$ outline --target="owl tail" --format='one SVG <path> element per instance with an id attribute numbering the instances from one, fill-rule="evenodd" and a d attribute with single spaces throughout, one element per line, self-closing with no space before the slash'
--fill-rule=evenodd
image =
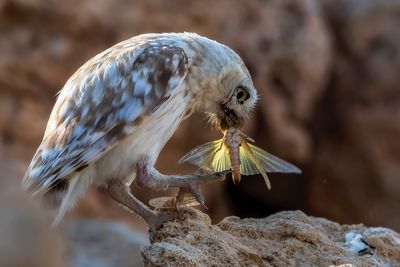
<path id="1" fill-rule="evenodd" d="M 62 219 L 67 212 L 72 209 L 78 200 L 84 195 L 91 183 L 90 177 L 83 177 L 79 175 L 75 175 L 74 177 L 70 178 L 66 181 L 64 181 L 58 185 L 51 189 L 43 196 L 46 203 L 50 208 L 55 210 L 55 216 L 53 222 L 53 227 L 59 224 Z"/>

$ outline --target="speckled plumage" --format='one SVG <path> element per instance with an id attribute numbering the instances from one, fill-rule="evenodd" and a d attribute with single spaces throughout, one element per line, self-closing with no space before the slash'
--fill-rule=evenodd
<path id="1" fill-rule="evenodd" d="M 195 34 L 184 33 L 182 34 L 151 34 L 141 35 L 122 42 L 99 54 L 82 66 L 67 82 L 60 92 L 48 122 L 44 137 L 23 179 L 23 186 L 37 194 L 43 194 L 62 186 L 62 194 L 58 219 L 82 196 L 90 184 L 101 184 L 110 179 L 119 179 L 125 183 L 130 184 L 134 178 L 136 163 L 143 158 L 147 159 L 150 165 L 154 165 L 159 153 L 185 116 L 196 110 L 200 110 L 213 114 L 220 114 L 222 102 L 232 96 L 232 90 L 238 86 L 235 82 L 245 84 L 251 95 L 251 100 L 240 108 L 235 107 L 236 116 L 245 117 L 254 104 L 256 95 L 247 70 L 239 57 L 232 50 L 221 44 Z M 228 106 L 232 108 L 231 101 Z"/>

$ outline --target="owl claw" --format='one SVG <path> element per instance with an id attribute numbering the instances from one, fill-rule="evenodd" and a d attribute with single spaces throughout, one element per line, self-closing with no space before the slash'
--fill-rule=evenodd
<path id="1" fill-rule="evenodd" d="M 189 191 L 196 199 L 201 205 L 204 205 L 205 201 L 205 199 L 201 192 L 198 184 L 194 183 L 189 183 L 188 185 L 188 189 Z"/>
<path id="2" fill-rule="evenodd" d="M 176 210 L 180 211 L 179 210 L 179 205 L 183 199 L 185 193 L 189 193 L 193 195 L 196 199 L 199 204 L 206 208 L 205 203 L 205 199 L 200 190 L 199 186 L 202 184 L 209 183 L 217 181 L 221 181 L 225 179 L 225 175 L 231 172 L 231 170 L 227 170 L 219 172 L 213 173 L 208 173 L 204 170 L 200 170 L 190 175 L 178 176 L 174 176 L 162 175 L 152 167 L 148 167 L 150 166 L 144 161 L 137 164 L 136 178 L 135 180 L 137 185 L 142 187 L 147 188 L 158 190 L 164 190 L 167 188 L 176 187 L 180 188 L 175 204 Z"/>
<path id="3" fill-rule="evenodd" d="M 184 178 L 185 184 L 184 186 L 180 187 L 176 200 L 176 204 L 177 210 L 179 210 L 178 205 L 179 207 L 180 200 L 181 202 L 185 193 L 190 193 L 196 198 L 197 202 L 201 204 L 204 208 L 208 209 L 205 203 L 205 199 L 199 188 L 200 184 L 207 183 L 224 180 L 227 173 L 231 172 L 231 170 L 221 171 L 223 172 L 218 172 L 210 174 L 200 170 L 196 173 L 191 176 Z"/>
<path id="4" fill-rule="evenodd" d="M 184 199 L 185 194 L 187 193 L 187 189 L 182 187 L 179 190 L 177 195 L 175 199 L 175 208 L 177 212 L 180 212 L 181 211 L 180 207 L 180 203 L 182 203 Z"/>

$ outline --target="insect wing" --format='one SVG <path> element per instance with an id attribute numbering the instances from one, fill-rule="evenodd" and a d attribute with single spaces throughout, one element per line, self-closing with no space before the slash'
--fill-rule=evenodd
<path id="1" fill-rule="evenodd" d="M 300 169 L 284 160 L 281 159 L 255 146 L 251 144 L 248 144 L 249 147 L 253 154 L 256 159 L 258 159 L 267 172 L 272 173 L 301 173 Z"/>
<path id="2" fill-rule="evenodd" d="M 253 174 L 257 174 L 260 173 L 263 177 L 268 189 L 271 189 L 271 184 L 269 179 L 267 175 L 267 171 L 266 169 L 258 157 L 253 152 L 250 146 L 246 141 L 242 140 L 241 147 L 243 158 L 245 160 L 249 162 L 245 164 L 248 166 L 241 165 L 244 167 L 249 171 L 249 175 Z M 243 174 L 245 174 L 244 171 Z"/>
<path id="3" fill-rule="evenodd" d="M 231 164 L 230 161 L 228 151 L 223 143 L 223 139 L 221 139 L 216 141 L 210 142 L 199 146 L 193 149 L 179 160 L 179 163 L 188 162 L 203 168 L 209 171 L 214 172 L 218 172 L 230 169 Z"/>
<path id="4" fill-rule="evenodd" d="M 242 145 L 239 150 L 240 156 L 241 170 L 241 174 L 246 175 L 252 175 L 259 174 L 259 171 L 256 166 L 252 161 L 248 153 L 248 150 Z"/>
<path id="5" fill-rule="evenodd" d="M 231 169 L 231 163 L 229 155 L 229 152 L 226 146 L 223 144 L 214 154 L 211 158 L 209 165 L 212 172 L 218 172 L 227 170 Z"/>

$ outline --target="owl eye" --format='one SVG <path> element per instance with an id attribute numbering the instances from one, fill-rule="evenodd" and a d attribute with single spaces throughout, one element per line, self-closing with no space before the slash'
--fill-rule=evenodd
<path id="1" fill-rule="evenodd" d="M 240 104 L 244 104 L 244 101 L 248 99 L 249 97 L 250 99 L 250 96 L 247 90 L 242 87 L 238 87 L 237 90 L 236 95 L 237 99 Z"/>

